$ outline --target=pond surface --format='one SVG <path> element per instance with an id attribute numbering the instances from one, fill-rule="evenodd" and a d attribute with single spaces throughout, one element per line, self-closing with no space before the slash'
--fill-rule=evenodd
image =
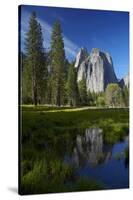
<path id="1" fill-rule="evenodd" d="M 74 143 L 72 150 L 68 152 L 70 153 L 65 152 L 64 161 L 65 162 L 75 167 L 75 173 L 77 177 L 81 177 L 86 178 L 93 179 L 104 185 L 106 189 L 121 188 L 128 188 L 129 186 L 129 169 L 128 164 L 126 161 L 125 155 L 125 151 L 128 147 L 128 137 L 124 138 L 123 140 L 118 142 L 113 145 L 105 144 L 104 141 L 103 134 L 103 130 L 99 128 L 90 128 L 85 130 L 84 134 L 77 134 Z"/>

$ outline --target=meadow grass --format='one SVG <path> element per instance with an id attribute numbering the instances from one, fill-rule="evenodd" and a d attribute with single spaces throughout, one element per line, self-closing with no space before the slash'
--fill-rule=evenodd
<path id="1" fill-rule="evenodd" d="M 84 179 L 76 179 L 75 174 L 75 169 L 71 166 L 67 164 L 63 161 L 65 153 L 73 150 L 73 144 L 75 140 L 77 134 L 84 134 L 86 128 L 99 127 L 103 129 L 103 137 L 105 142 L 109 144 L 113 144 L 122 139 L 128 134 L 128 126 L 129 116 L 128 109 L 104 109 L 72 108 L 63 108 L 40 106 L 21 106 L 21 118 L 20 122 L 22 135 L 21 140 L 22 144 L 21 153 L 21 193 L 26 194 L 61 192 L 74 191 L 93 190 L 104 189 L 103 185 L 94 180 Z M 125 155 L 128 157 L 128 153 L 126 151 Z"/>
<path id="2" fill-rule="evenodd" d="M 69 127 L 88 128 L 93 123 L 94 127 L 96 124 L 106 126 L 111 123 L 118 123 L 116 122 L 123 123 L 128 122 L 129 112 L 128 114 L 128 109 L 91 109 L 79 110 L 84 108 L 75 108 L 70 109 L 62 107 L 63 108 L 53 107 L 39 106 L 27 107 L 23 106 L 21 107 L 22 111 L 22 120 L 24 127 L 23 127 L 24 129 L 27 124 L 29 128 L 35 127 L 39 127 L 39 125 L 45 127 L 43 128 L 54 127 Z M 52 111 L 50 112 L 44 112 L 46 111 Z M 61 110 L 60 111 L 60 112 L 57 111 Z"/>

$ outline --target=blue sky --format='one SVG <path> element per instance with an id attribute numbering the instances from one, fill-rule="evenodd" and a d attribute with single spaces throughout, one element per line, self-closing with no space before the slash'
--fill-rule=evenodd
<path id="1" fill-rule="evenodd" d="M 47 50 L 50 46 L 50 43 L 52 27 L 56 20 L 60 20 L 64 39 L 65 50 L 66 56 L 70 61 L 73 60 L 81 47 L 86 47 L 89 53 L 92 48 L 98 48 L 104 52 L 108 52 L 112 57 L 115 71 L 118 78 L 121 78 L 126 75 L 129 71 L 129 16 L 128 12 L 108 11 L 93 10 L 81 9 L 59 8 L 55 7 L 28 6 L 23 5 L 21 8 L 21 21 L 20 19 L 21 27 L 21 47 L 24 52 L 24 46 L 25 34 L 28 30 L 29 18 L 32 12 L 35 11 L 37 15 L 37 18 L 41 25 L 44 39 L 44 46 Z"/>

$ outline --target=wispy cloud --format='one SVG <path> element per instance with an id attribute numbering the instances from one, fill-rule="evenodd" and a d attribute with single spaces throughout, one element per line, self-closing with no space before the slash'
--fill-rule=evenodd
<path id="1" fill-rule="evenodd" d="M 70 60 L 74 59 L 76 55 L 79 48 L 76 44 L 67 37 L 64 34 L 63 36 L 64 41 L 64 45 L 66 56 L 69 60 Z M 50 48 L 51 35 L 52 31 L 52 26 L 50 25 L 45 21 L 39 18 L 38 19 L 39 23 L 41 24 L 43 36 L 44 38 L 44 46 L 46 49 Z M 24 41 L 26 33 L 28 30 L 28 25 L 29 21 L 30 13 L 25 12 L 22 14 L 21 21 L 21 45 L 23 50 L 24 48 Z"/>
<path id="2" fill-rule="evenodd" d="M 58 19 L 59 20 L 63 23 L 65 24 L 66 22 L 66 20 L 56 12 L 52 12 L 52 16 L 54 19 Z"/>
<path id="3" fill-rule="evenodd" d="M 79 47 L 69 39 L 65 36 L 64 37 L 64 41 L 65 51 L 69 54 L 74 57 L 76 56 L 77 52 L 79 49 Z"/>
<path id="4" fill-rule="evenodd" d="M 50 48 L 51 35 L 52 31 L 52 27 L 46 22 L 40 19 L 38 19 L 39 23 L 41 24 L 42 30 L 44 41 L 44 46 L 46 49 Z"/>

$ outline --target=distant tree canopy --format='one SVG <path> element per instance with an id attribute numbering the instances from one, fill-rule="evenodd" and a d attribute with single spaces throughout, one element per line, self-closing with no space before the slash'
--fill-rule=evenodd
<path id="1" fill-rule="evenodd" d="M 83 75 L 82 80 L 81 79 L 78 83 L 79 92 L 80 100 L 81 105 L 86 105 L 87 103 L 87 93 L 86 80 L 85 75 Z"/>
<path id="2" fill-rule="evenodd" d="M 105 101 L 107 106 L 115 107 L 119 107 L 123 106 L 123 100 L 122 91 L 118 84 L 110 83 L 112 84 L 108 84 L 108 85 L 105 92 Z"/>
<path id="3" fill-rule="evenodd" d="M 125 86 L 126 87 L 124 87 L 122 92 L 123 96 L 124 105 L 127 107 L 129 106 L 129 88 Z"/>
<path id="4" fill-rule="evenodd" d="M 46 51 L 44 50 L 45 38 L 43 44 L 43 39 L 42 30 L 41 26 L 37 19 L 35 11 L 33 12 L 30 17 L 28 29 L 25 39 L 25 52 L 20 52 L 19 59 L 20 57 L 21 83 L 21 92 L 22 96 L 21 103 L 24 104 L 33 104 L 35 105 L 40 104 L 44 104 L 60 106 L 65 105 L 74 106 L 97 106 L 101 107 L 105 106 L 112 107 L 116 107 L 129 106 L 129 89 L 126 87 L 120 88 L 118 84 L 108 84 L 108 85 L 104 93 L 96 93 L 88 91 L 87 88 L 85 75 L 84 74 L 81 81 L 77 82 L 77 70 L 74 66 L 75 61 L 69 62 L 65 55 L 63 36 L 60 22 L 56 21 L 53 26 L 51 37 L 50 49 Z"/>
<path id="5" fill-rule="evenodd" d="M 105 98 L 103 96 L 99 96 L 97 99 L 97 102 L 96 103 L 98 107 L 104 107 L 105 105 Z"/>

